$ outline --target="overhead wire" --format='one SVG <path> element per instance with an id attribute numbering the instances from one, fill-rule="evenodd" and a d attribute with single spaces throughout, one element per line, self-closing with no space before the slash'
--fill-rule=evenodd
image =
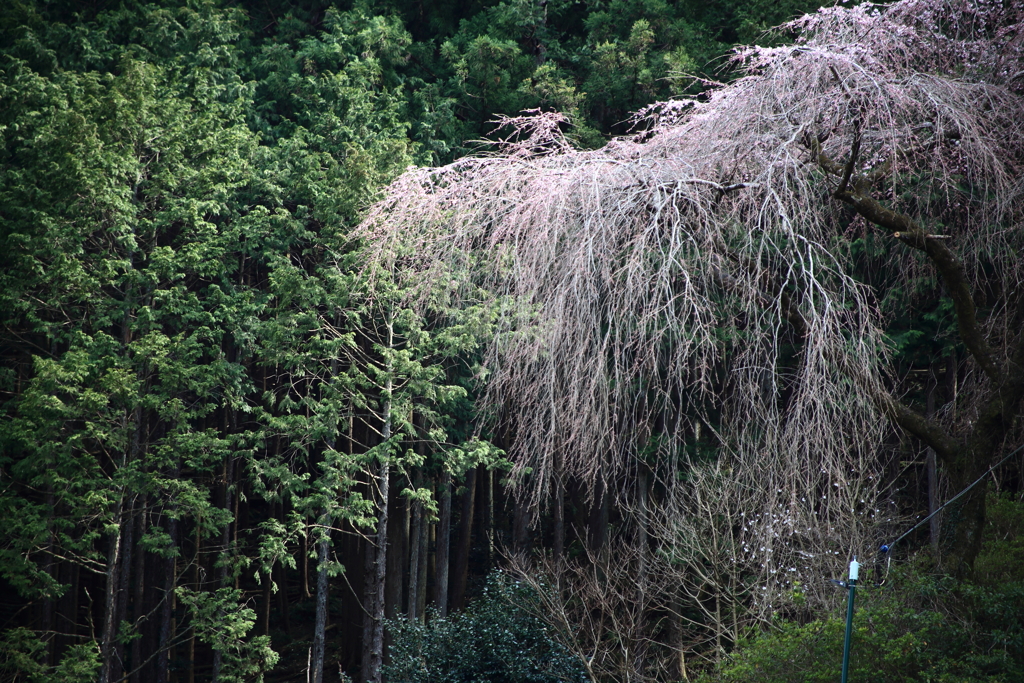
<path id="1" fill-rule="evenodd" d="M 1023 443 L 989 468 L 977 479 L 914 525 L 890 543 L 883 543 L 879 548 L 880 558 L 884 557 L 886 562 L 885 575 L 875 586 L 880 586 L 885 583 L 891 562 L 890 550 L 897 544 L 934 517 L 944 509 L 962 497 L 984 480 L 996 469 L 1012 457 L 1024 449 Z"/>

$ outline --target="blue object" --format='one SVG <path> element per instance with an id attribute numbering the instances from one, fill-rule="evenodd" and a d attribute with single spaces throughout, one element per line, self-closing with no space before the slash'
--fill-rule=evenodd
<path id="1" fill-rule="evenodd" d="M 881 545 L 880 550 L 883 553 L 887 553 L 889 550 L 889 546 L 885 544 Z"/>

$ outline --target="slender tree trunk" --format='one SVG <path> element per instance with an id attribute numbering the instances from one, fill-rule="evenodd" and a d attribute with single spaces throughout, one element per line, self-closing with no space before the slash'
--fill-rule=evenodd
<path id="1" fill-rule="evenodd" d="M 410 539 L 409 570 L 407 618 L 411 621 L 418 619 L 419 596 L 420 584 L 419 580 L 421 557 L 421 543 L 423 531 L 423 520 L 422 505 L 417 501 L 412 502 Z"/>
<path id="2" fill-rule="evenodd" d="M 55 654 L 54 630 L 54 613 L 55 601 L 49 594 L 42 601 L 39 627 L 43 634 L 43 639 L 46 645 L 43 662 L 47 666 L 52 665 Z M 44 573 L 52 579 L 55 574 L 56 569 L 52 550 L 53 540 L 52 519 L 56 505 L 52 482 L 47 482 L 45 490 L 45 500 L 47 511 L 47 540 L 43 556 L 43 565 Z"/>
<path id="3" fill-rule="evenodd" d="M 313 647 L 312 645 L 310 680 L 314 683 L 322 683 L 325 654 L 325 638 L 327 619 L 329 583 L 327 567 L 329 559 L 331 518 L 328 512 L 324 510 L 321 516 L 321 523 L 324 527 L 317 545 L 317 569 L 316 602 Z"/>
<path id="4" fill-rule="evenodd" d="M 76 642 L 79 634 L 79 612 L 78 608 L 79 584 L 79 564 L 65 562 L 60 564 L 61 582 L 68 585 L 68 589 L 58 601 L 56 610 L 58 623 L 66 625 L 59 630 L 59 634 L 55 639 L 55 652 L 59 655 L 68 645 Z"/>
<path id="5" fill-rule="evenodd" d="M 115 610 L 117 623 L 115 629 L 120 631 L 120 622 L 128 617 L 129 599 L 131 595 L 131 571 L 135 541 L 134 534 L 136 519 L 133 500 L 123 522 L 124 530 L 121 551 L 121 557 L 119 571 L 120 576 L 117 588 L 117 606 Z M 111 680 L 116 681 L 122 678 L 124 671 L 124 643 L 117 639 L 114 649 L 114 659 L 111 669 Z"/>
<path id="6" fill-rule="evenodd" d="M 309 555 L 309 530 L 307 525 L 305 532 L 302 536 L 302 567 L 303 591 L 306 599 L 312 597 L 309 590 L 309 569 L 308 565 Z"/>
<path id="7" fill-rule="evenodd" d="M 106 573 L 106 582 L 105 605 L 101 641 L 101 666 L 99 678 L 99 683 L 111 683 L 114 679 L 115 642 L 118 617 L 116 612 L 118 604 L 119 571 L 122 547 L 122 523 L 121 502 L 114 518 L 116 527 L 109 533 L 109 542 Z"/>
<path id="8" fill-rule="evenodd" d="M 469 556 L 471 548 L 472 533 L 477 483 L 477 469 L 468 470 L 466 477 L 466 491 L 463 497 L 458 542 L 453 570 L 451 593 L 451 601 L 452 609 L 459 610 L 464 609 L 468 578 Z"/>
<path id="9" fill-rule="evenodd" d="M 288 584 L 287 569 L 282 563 L 278 563 L 273 566 L 273 571 L 276 576 L 277 594 L 276 592 L 280 621 L 280 623 L 288 637 L 291 638 L 290 617 L 289 588 Z"/>
<path id="10" fill-rule="evenodd" d="M 589 514 L 588 527 L 588 543 L 591 553 L 597 554 L 603 547 L 606 540 L 609 515 L 609 497 L 605 489 L 604 483 L 599 479 L 594 483 L 594 497 Z"/>
<path id="11" fill-rule="evenodd" d="M 439 512 L 436 535 L 435 566 L 435 605 L 441 619 L 447 616 L 449 586 L 449 562 L 451 515 L 451 475 L 445 470 L 441 475 L 438 486 Z"/>
<path id="12" fill-rule="evenodd" d="M 164 588 L 160 614 L 159 653 L 156 662 L 156 683 L 170 683 L 170 669 L 171 651 L 175 633 L 173 615 L 174 617 L 176 578 L 176 558 L 169 553 L 163 560 Z M 167 530 L 172 550 L 178 546 L 178 521 L 172 517 L 168 516 L 167 521 Z M 173 478 L 177 479 L 177 466 Z"/>
<path id="13" fill-rule="evenodd" d="M 385 595 L 385 619 L 394 620 L 402 611 L 407 563 L 409 532 L 409 507 L 405 498 L 396 495 L 400 490 L 400 485 L 396 482 L 392 482 L 393 489 L 389 497 L 392 503 L 392 509 L 389 513 L 387 560 Z"/>
<path id="14" fill-rule="evenodd" d="M 195 525 L 195 553 L 193 563 L 193 590 L 202 592 L 204 581 L 205 572 L 202 566 L 202 543 L 203 539 L 201 519 L 197 518 Z M 196 634 L 195 627 L 191 626 L 189 630 L 188 647 L 188 666 L 187 677 L 188 683 L 195 683 L 196 655 Z"/>
<path id="15" fill-rule="evenodd" d="M 553 510 L 553 535 L 552 558 L 555 563 L 560 563 L 564 556 L 565 538 L 565 488 L 562 474 L 561 459 L 560 454 L 556 459 L 556 471 L 553 478 L 554 495 Z"/>
<path id="16" fill-rule="evenodd" d="M 516 554 L 525 555 L 529 552 L 530 546 L 530 536 L 529 532 L 530 514 L 530 508 L 528 502 L 523 498 L 516 498 L 514 505 L 513 520 L 513 543 Z"/>
<path id="17" fill-rule="evenodd" d="M 495 494 L 494 470 L 482 469 L 478 475 L 482 489 L 482 495 L 477 495 L 480 500 L 480 528 L 486 547 L 486 570 L 490 571 L 494 564 L 495 558 L 495 521 L 494 516 Z"/>
<path id="18" fill-rule="evenodd" d="M 377 528 L 374 538 L 375 543 L 367 544 L 365 571 L 362 673 L 364 683 L 380 683 L 384 649 L 384 630 L 385 586 L 387 563 L 388 519 L 390 476 L 390 455 L 382 451 L 370 488 L 376 487 L 378 515 Z M 386 362 L 386 377 L 383 389 L 382 423 L 381 438 L 384 445 L 391 437 L 392 421 L 391 417 L 392 369 L 389 357 Z M 387 320 L 387 332 L 386 347 L 389 351 L 393 345 L 393 321 L 389 313 Z"/>
<path id="19" fill-rule="evenodd" d="M 313 644 L 310 655 L 310 664 L 311 670 L 307 672 L 307 678 L 313 683 L 322 683 L 325 658 L 326 638 L 329 604 L 329 585 L 328 566 L 332 527 L 334 520 L 329 508 L 321 510 L 319 536 L 317 544 L 317 574 Z M 307 552 L 304 552 L 303 579 L 305 595 L 309 598 L 308 581 Z M 336 357 L 331 359 L 331 381 L 333 382 L 338 370 L 338 362 Z M 333 435 L 326 440 L 327 452 L 333 451 L 336 442 Z M 330 483 L 332 489 L 337 489 L 337 482 L 332 473 Z M 308 541 L 308 526 L 307 533 L 303 535 L 303 546 L 305 551 Z M 336 315 L 335 324 L 340 324 Z M 325 469 L 325 477 L 329 473 Z"/>
<path id="20" fill-rule="evenodd" d="M 419 542 L 420 551 L 419 555 L 418 570 L 416 581 L 417 585 L 416 619 L 422 623 L 425 614 L 428 577 L 429 554 L 428 550 L 429 546 L 430 525 L 427 522 L 422 510 L 421 511 L 421 520 Z"/>
<path id="21" fill-rule="evenodd" d="M 933 516 L 929 521 L 930 542 L 935 560 L 940 562 L 940 530 L 939 515 L 934 515 L 938 507 L 938 486 L 937 455 L 934 449 L 929 446 L 926 450 L 927 489 L 929 514 Z M 935 404 L 935 386 L 929 386 L 926 405 L 926 416 L 930 419 L 934 416 Z"/>
<path id="22" fill-rule="evenodd" d="M 645 466 L 641 465 L 637 474 L 636 486 L 637 490 L 637 535 L 639 559 L 638 574 L 638 599 L 642 596 L 643 588 L 646 584 L 649 542 L 649 474 Z"/>
<path id="23" fill-rule="evenodd" d="M 132 642 L 131 651 L 130 668 L 131 672 L 130 683 L 140 683 L 142 670 L 143 652 L 144 639 L 141 632 L 149 631 L 146 624 L 146 605 L 145 601 L 146 575 L 146 553 L 141 546 L 137 549 L 135 563 L 135 575 L 133 603 L 133 623 L 139 632 Z M 140 498 L 139 513 L 137 519 L 136 537 L 141 539 L 145 532 L 146 526 L 146 499 L 143 494 Z"/>
<path id="24" fill-rule="evenodd" d="M 231 530 L 232 524 L 229 520 L 224 525 L 221 532 L 221 542 L 220 565 L 218 569 L 218 588 L 229 588 L 229 563 L 232 552 L 231 541 Z M 232 489 L 234 465 L 233 458 L 229 456 L 224 464 L 223 475 L 224 482 L 223 493 L 223 507 L 226 512 L 230 512 L 233 508 L 232 499 Z M 213 659 L 213 681 L 216 683 L 220 681 L 223 664 L 223 652 L 215 648 Z M 230 433 L 228 422 L 227 409 L 225 409 L 225 432 Z M 223 612 L 219 612 L 219 616 L 223 618 Z"/>
<path id="25" fill-rule="evenodd" d="M 363 648 L 363 683 L 380 683 L 380 670 L 383 659 L 383 633 L 387 548 L 389 469 L 387 461 L 383 459 L 375 476 L 375 485 L 379 488 L 378 507 L 378 528 L 366 550 L 365 574 Z"/>
<path id="26" fill-rule="evenodd" d="M 273 581 L 271 572 L 263 572 L 262 587 L 262 595 L 260 621 L 260 632 L 264 635 L 269 635 L 270 631 L 270 618 L 271 604 L 273 599 L 272 588 Z"/>

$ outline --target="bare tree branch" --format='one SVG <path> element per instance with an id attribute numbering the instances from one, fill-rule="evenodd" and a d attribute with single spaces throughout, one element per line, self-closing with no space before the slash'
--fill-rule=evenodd
<path id="1" fill-rule="evenodd" d="M 1001 380 L 1002 369 L 996 362 L 979 324 L 973 295 L 962 265 L 950 248 L 923 229 L 908 215 L 890 210 L 868 195 L 851 188 L 850 182 L 853 165 L 859 154 L 860 137 L 856 134 L 848 163 L 843 169 L 840 184 L 834 196 L 853 208 L 857 213 L 876 225 L 893 231 L 893 236 L 906 244 L 927 254 L 941 276 L 954 303 L 960 335 L 966 347 L 989 378 L 997 382 Z M 815 142 L 813 148 L 819 164 L 829 172 L 835 173 L 839 166 L 820 150 L 820 145 Z M 853 181 L 853 187 L 869 186 L 875 179 L 865 177 Z"/>

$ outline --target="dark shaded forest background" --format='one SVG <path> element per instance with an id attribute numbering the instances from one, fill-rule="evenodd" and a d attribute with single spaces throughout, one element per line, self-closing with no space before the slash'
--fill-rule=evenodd
<path id="1" fill-rule="evenodd" d="M 614 482 L 568 478 L 539 498 L 506 456 L 516 438 L 516 419 L 478 413 L 476 399 L 486 385 L 485 348 L 497 334 L 501 305 L 482 292 L 475 306 L 437 299 L 412 305 L 400 278 L 368 277 L 362 244 L 351 236 L 366 210 L 409 165 L 431 166 L 494 150 L 502 116 L 533 110 L 563 112 L 567 138 L 587 149 L 637 129 L 632 113 L 655 102 L 701 93 L 736 76 L 727 56 L 737 43 L 786 44 L 793 35 L 767 30 L 819 6 L 809 1 L 569 0 L 318 2 L 200 0 L 147 2 L 13 0 L 0 8 L 0 403 L 0 673 L 5 681 L 166 681 L 325 680 L 499 680 L 690 680 L 701 673 L 757 681 L 780 651 L 795 661 L 839 639 L 826 604 L 808 605 L 795 584 L 772 624 L 721 615 L 720 599 L 689 593 L 658 606 L 630 626 L 646 657 L 595 671 L 543 614 L 554 610 L 549 582 L 592 615 L 604 609 L 542 568 L 563 558 L 599 558 L 605 546 L 647 524 L 626 504 L 664 493 L 653 457 Z M 990 531 L 971 577 L 938 574 L 940 528 L 922 528 L 899 558 L 909 599 L 867 601 L 862 646 L 898 676 L 931 668 L 936 680 L 1014 680 L 1024 665 L 1020 455 L 999 468 L 990 491 Z M 931 275 L 883 305 L 902 395 L 928 415 L 958 400 L 967 361 L 949 298 Z M 894 535 L 951 494 L 921 442 L 893 437 L 882 490 Z M 713 409 L 689 426 L 688 456 L 713 462 L 719 445 Z M 853 256 L 866 282 L 887 280 L 876 243 L 864 238 Z M 602 622 L 604 648 L 629 648 L 614 619 Z M 456 672 L 431 678 L 415 667 L 426 654 Z M 742 643 L 751 648 L 726 671 L 723 657 Z M 983 642 L 963 639 L 977 630 L 999 634 Z M 734 606 L 744 604 L 746 588 L 733 586 Z"/>

